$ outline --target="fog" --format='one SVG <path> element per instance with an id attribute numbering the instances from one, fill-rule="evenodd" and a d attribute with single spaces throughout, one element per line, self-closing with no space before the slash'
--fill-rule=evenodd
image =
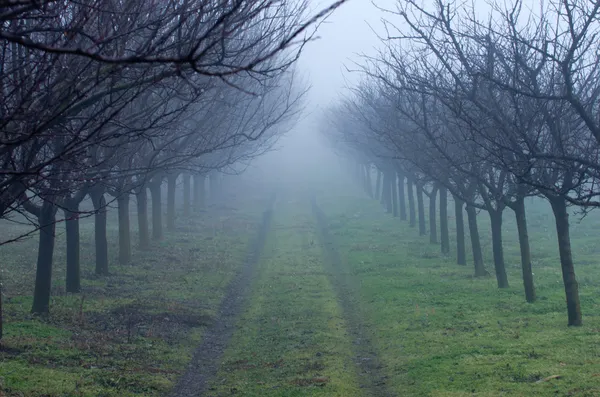
<path id="1" fill-rule="evenodd" d="M 578 0 L 200 0 L 54 1 L 18 0 L 0 6 L 0 300 L 0 396 L 289 397 L 494 396 L 599 396 L 600 268 L 600 1 Z"/>

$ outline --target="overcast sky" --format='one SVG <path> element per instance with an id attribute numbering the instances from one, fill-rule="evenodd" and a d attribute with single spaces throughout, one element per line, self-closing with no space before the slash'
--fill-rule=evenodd
<path id="1" fill-rule="evenodd" d="M 337 100 L 344 91 L 344 87 L 358 81 L 360 77 L 359 73 L 346 71 L 346 67 L 353 68 L 353 62 L 360 62 L 360 54 L 373 54 L 380 41 L 371 29 L 381 26 L 380 18 L 384 15 L 368 0 L 350 0 L 338 9 L 319 27 L 317 40 L 310 43 L 304 50 L 297 64 L 297 69 L 302 79 L 308 82 L 311 88 L 305 100 L 305 111 L 303 117 L 290 133 L 280 140 L 277 153 L 272 154 L 267 160 L 276 162 L 281 173 L 289 173 L 290 169 L 305 169 L 318 168 L 331 154 L 315 141 L 318 131 L 321 111 Z M 332 4 L 334 0 L 309 0 L 316 11 Z"/>
<path id="2" fill-rule="evenodd" d="M 345 70 L 345 66 L 352 68 L 352 61 L 359 61 L 358 54 L 365 53 L 372 54 L 379 41 L 369 26 L 377 27 L 381 25 L 380 20 L 383 15 L 369 0 L 350 0 L 334 12 L 325 23 L 320 26 L 318 33 L 318 39 L 308 45 L 299 61 L 298 69 L 306 75 L 312 86 L 308 102 L 313 105 L 326 105 L 336 98 L 345 84 L 344 79 L 349 79 L 354 81 L 358 78 L 357 73 L 349 73 Z M 331 1 L 319 1 L 313 0 L 315 4 L 330 4 Z"/>

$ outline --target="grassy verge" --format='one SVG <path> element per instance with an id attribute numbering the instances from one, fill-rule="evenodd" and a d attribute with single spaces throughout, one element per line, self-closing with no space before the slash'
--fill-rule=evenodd
<path id="1" fill-rule="evenodd" d="M 249 306 L 241 318 L 231 345 L 226 351 L 221 369 L 208 395 L 221 396 L 237 393 L 246 396 L 353 396 L 360 395 L 351 349 L 340 310 L 322 263 L 320 250 L 317 243 L 316 228 L 311 214 L 308 200 L 299 202 L 279 203 L 274 213 L 272 232 L 268 239 L 265 258 L 261 262 L 260 269 L 253 288 Z"/>
<path id="2" fill-rule="evenodd" d="M 64 236 L 59 235 L 55 260 L 53 295 L 50 315 L 42 318 L 29 315 L 35 265 L 36 243 L 35 239 L 2 247 L 1 254 L 5 289 L 5 336 L 0 354 L 0 394 L 11 396 L 152 396 L 165 394 L 184 370 L 207 325 L 211 323 L 228 283 L 239 270 L 245 257 L 249 240 L 255 234 L 263 202 L 254 207 L 249 203 L 243 213 L 230 208 L 178 220 L 179 230 L 168 234 L 148 251 L 134 251 L 133 264 L 126 266 L 116 265 L 117 232 L 114 219 L 109 222 L 109 245 L 111 252 L 111 273 L 109 277 L 97 278 L 93 272 L 93 224 L 91 218 L 82 221 L 82 293 L 78 295 L 64 295 Z"/>
<path id="3" fill-rule="evenodd" d="M 591 254 L 600 249 L 600 242 L 590 237 L 599 219 L 592 217 L 574 225 L 573 240 L 585 325 L 579 328 L 566 328 L 566 309 L 551 215 L 540 201 L 531 202 L 528 209 L 538 300 L 535 304 L 525 304 L 521 284 L 516 230 L 508 211 L 504 227 L 506 255 L 511 288 L 499 291 L 493 278 L 473 279 L 471 266 L 463 267 L 456 265 L 453 257 L 445 258 L 440 255 L 438 245 L 429 245 L 427 237 L 420 238 L 416 230 L 384 213 L 377 203 L 366 199 L 321 197 L 320 205 L 329 218 L 330 228 L 350 273 L 361 281 L 359 292 L 363 312 L 368 314 L 364 321 L 371 327 L 372 342 L 379 352 L 389 377 L 389 385 L 398 395 L 431 396 L 567 395 L 588 396 L 600 395 L 600 303 L 597 297 L 600 269 Z M 492 270 L 487 218 L 482 215 L 480 221 L 488 268 Z"/>

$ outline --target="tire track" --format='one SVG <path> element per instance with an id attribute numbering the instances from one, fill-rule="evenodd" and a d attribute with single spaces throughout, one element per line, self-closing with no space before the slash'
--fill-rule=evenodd
<path id="1" fill-rule="evenodd" d="M 363 390 L 365 395 L 372 396 L 395 396 L 386 385 L 387 377 L 382 371 L 383 367 L 369 338 L 369 331 L 363 320 L 361 312 L 355 296 L 358 289 L 351 276 L 346 273 L 336 245 L 333 236 L 330 234 L 326 216 L 318 206 L 316 198 L 312 196 L 311 200 L 313 213 L 317 222 L 319 239 L 323 249 L 324 261 L 329 274 L 330 282 L 336 293 L 347 327 L 352 339 L 355 357 L 354 361 L 359 369 L 359 375 L 360 386 Z"/>
<path id="2" fill-rule="evenodd" d="M 220 305 L 217 316 L 213 324 L 205 331 L 201 343 L 196 350 L 185 374 L 179 379 L 170 396 L 175 397 L 201 396 L 206 393 L 210 382 L 217 374 L 223 354 L 233 334 L 238 319 L 248 295 L 253 276 L 261 257 L 271 223 L 272 216 L 276 195 L 272 194 L 268 208 L 263 214 L 259 231 L 256 239 L 250 247 L 243 269 L 229 284 L 225 291 L 225 295 Z"/>

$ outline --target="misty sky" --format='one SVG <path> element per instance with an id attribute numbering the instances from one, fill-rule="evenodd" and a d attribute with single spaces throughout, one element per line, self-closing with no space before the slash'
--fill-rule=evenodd
<path id="1" fill-rule="evenodd" d="M 332 161 L 331 154 L 316 142 L 317 138 L 321 111 L 337 101 L 344 92 L 344 86 L 353 86 L 360 78 L 359 72 L 347 72 L 345 67 L 354 68 L 353 61 L 360 62 L 360 54 L 373 55 L 380 41 L 370 27 L 376 28 L 380 26 L 383 13 L 374 6 L 370 0 L 350 0 L 329 17 L 326 23 L 321 25 L 318 32 L 318 38 L 307 46 L 298 62 L 297 69 L 303 79 L 310 84 L 311 88 L 306 98 L 304 114 L 300 121 L 288 135 L 280 140 L 278 153 L 270 156 L 269 160 L 278 165 L 279 171 L 283 174 L 296 174 L 298 169 L 303 169 L 308 173 L 312 172 L 322 164 Z M 333 0 L 311 0 L 311 5 L 316 10 L 331 4 Z"/>
<path id="2" fill-rule="evenodd" d="M 312 87 L 308 102 L 312 105 L 326 106 L 338 96 L 345 84 L 344 78 L 356 82 L 359 73 L 348 73 L 344 66 L 352 68 L 352 60 L 358 61 L 360 53 L 374 54 L 373 48 L 380 42 L 369 26 L 376 28 L 381 25 L 380 20 L 383 15 L 369 0 L 350 0 L 332 14 L 326 22 L 320 26 L 318 33 L 319 39 L 311 43 L 306 49 L 299 61 L 298 69 L 306 75 Z M 331 3 L 331 1 L 313 1 L 317 4 Z"/>

